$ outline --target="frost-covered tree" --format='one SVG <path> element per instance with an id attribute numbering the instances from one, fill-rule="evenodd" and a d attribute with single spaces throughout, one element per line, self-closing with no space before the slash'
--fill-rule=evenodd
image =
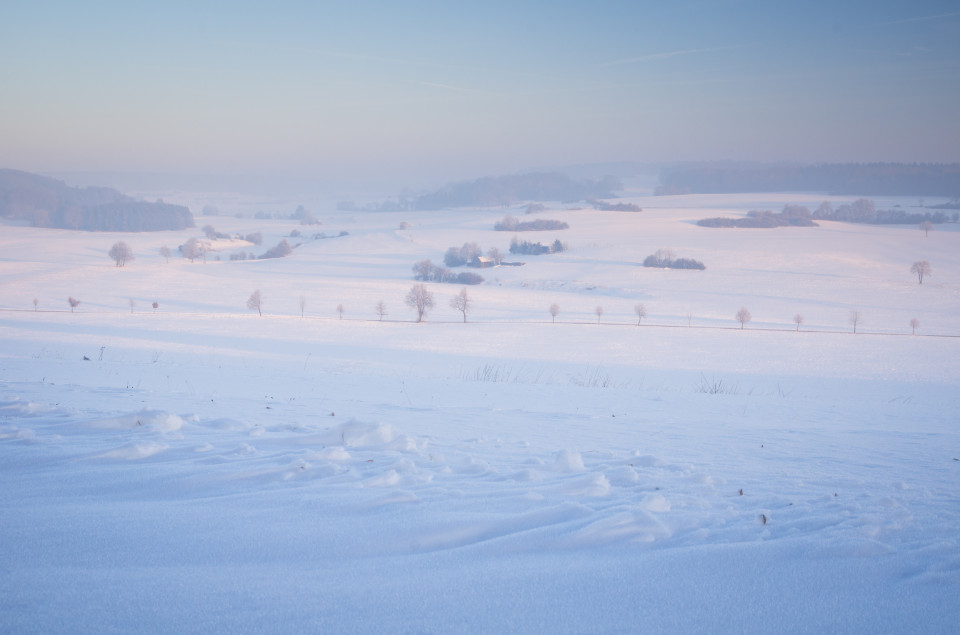
<path id="1" fill-rule="evenodd" d="M 345 309 L 344 305 L 342 304 L 338 304 L 336 308 L 337 311 L 339 315 L 339 319 L 342 320 Z"/>
<path id="2" fill-rule="evenodd" d="M 735 318 L 741 325 L 741 330 L 744 328 L 745 324 L 751 320 L 752 316 L 749 310 L 745 307 L 741 307 L 741 309 L 736 313 Z"/>
<path id="3" fill-rule="evenodd" d="M 260 290 L 255 290 L 247 300 L 247 308 L 253 310 L 257 310 L 259 316 L 262 316 L 262 298 Z"/>
<path id="4" fill-rule="evenodd" d="M 915 335 L 916 330 L 920 325 L 919 319 L 915 317 L 910 320 L 910 325 L 912 330 L 912 334 Z"/>
<path id="5" fill-rule="evenodd" d="M 129 305 L 131 314 L 135 313 L 134 312 L 134 308 L 136 307 L 136 302 L 133 298 L 129 298 Z"/>
<path id="6" fill-rule="evenodd" d="M 71 296 L 72 297 L 68 297 L 68 303 L 71 309 L 71 313 L 73 313 L 75 308 L 79 306 L 81 303 L 81 301 Z"/>
<path id="7" fill-rule="evenodd" d="M 550 305 L 549 310 L 553 322 L 555 323 L 555 320 L 560 311 L 560 308 L 558 304 L 555 303 Z"/>
<path id="8" fill-rule="evenodd" d="M 428 311 L 433 308 L 434 304 L 433 295 L 423 283 L 416 283 L 409 291 L 405 299 L 406 304 L 412 308 L 417 312 L 417 323 L 421 322 Z"/>
<path id="9" fill-rule="evenodd" d="M 461 312 L 463 316 L 463 322 L 466 323 L 468 314 L 472 308 L 472 299 L 468 294 L 467 288 L 463 287 L 460 292 L 451 299 L 450 306 Z"/>
<path id="10" fill-rule="evenodd" d="M 926 236 L 928 236 L 930 231 L 934 229 L 934 224 L 930 221 L 926 220 L 920 223 L 920 229 L 924 231 Z"/>
<path id="11" fill-rule="evenodd" d="M 385 304 L 382 300 L 377 303 L 375 307 L 375 311 L 378 317 L 381 322 L 383 318 L 387 313 L 387 309 Z"/>
<path id="12" fill-rule="evenodd" d="M 301 313 L 301 318 L 305 317 L 304 316 L 305 309 L 306 303 L 306 296 L 304 295 L 300 295 L 299 298 L 299 306 Z"/>
<path id="13" fill-rule="evenodd" d="M 196 238 L 190 238 L 180 247 L 183 256 L 192 262 L 204 255 L 205 251 L 203 243 Z"/>
<path id="14" fill-rule="evenodd" d="M 503 259 L 503 255 L 500 250 L 495 247 L 491 247 L 487 253 L 487 257 L 492 261 L 494 265 L 498 265 L 502 264 Z"/>
<path id="15" fill-rule="evenodd" d="M 599 325 L 602 316 L 604 312 L 604 310 L 602 306 L 598 306 L 595 308 L 595 312 L 597 316 L 597 322 Z"/>
<path id="16" fill-rule="evenodd" d="M 932 269 L 930 263 L 924 259 L 913 263 L 910 270 L 914 274 L 918 276 L 918 284 L 922 284 L 924 276 L 932 275 Z"/>
<path id="17" fill-rule="evenodd" d="M 35 309 L 35 313 L 38 309 L 39 299 L 35 297 L 32 302 Z"/>
<path id="18" fill-rule="evenodd" d="M 637 325 L 641 325 L 640 324 L 643 318 L 647 316 L 647 311 L 645 306 L 642 302 L 635 305 L 634 310 L 638 317 L 638 321 Z"/>
<path id="19" fill-rule="evenodd" d="M 654 262 L 656 267 L 666 267 L 674 260 L 675 256 L 674 251 L 664 248 L 660 248 L 653 254 Z"/>
<path id="20" fill-rule="evenodd" d="M 115 261 L 117 267 L 123 267 L 129 261 L 134 259 L 133 249 L 128 244 L 123 241 L 117 241 L 111 248 L 107 254 Z"/>
<path id="21" fill-rule="evenodd" d="M 804 318 L 801 314 L 797 313 L 793 318 L 793 320 L 796 325 L 796 330 L 799 331 L 799 329 L 800 325 L 804 322 Z"/>
<path id="22" fill-rule="evenodd" d="M 165 245 L 159 248 L 158 252 L 161 257 L 164 257 L 166 262 L 169 262 L 169 259 L 172 254 L 171 250 Z"/>

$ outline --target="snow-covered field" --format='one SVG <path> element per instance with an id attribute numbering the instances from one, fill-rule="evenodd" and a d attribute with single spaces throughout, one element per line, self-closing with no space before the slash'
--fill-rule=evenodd
<path id="1" fill-rule="evenodd" d="M 527 265 L 484 269 L 485 284 L 467 289 L 475 305 L 466 322 L 448 302 L 462 287 L 428 283 L 437 303 L 421 325 L 403 299 L 413 283 L 411 264 L 471 241 L 506 252 L 512 234 L 491 229 L 509 209 L 381 213 L 315 212 L 323 226 L 225 216 L 197 218 L 228 234 L 264 233 L 263 245 L 223 244 L 222 261 L 192 262 L 159 256 L 201 231 L 124 235 L 0 227 L 0 632 L 956 632 L 960 618 L 960 239 L 956 225 L 939 226 L 927 236 L 915 226 L 876 227 L 821 222 L 820 228 L 706 229 L 696 219 L 802 203 L 815 208 L 822 197 L 790 194 L 643 198 L 641 214 L 553 208 L 537 216 L 568 221 L 570 230 L 520 234 L 526 240 L 568 243 L 564 254 L 516 257 Z M 227 261 L 233 251 L 263 252 L 293 230 L 342 237 L 287 239 L 303 244 L 284 260 Z M 660 247 L 706 263 L 706 271 L 651 270 L 638 264 Z M 118 269 L 106 254 L 117 239 L 129 243 L 137 259 Z M 920 285 L 908 269 L 917 260 L 929 260 L 934 272 Z M 263 317 L 245 306 L 253 290 L 262 291 Z M 754 316 L 743 330 L 733 317 L 741 306 Z M 915 201 L 876 199 L 879 208 Z M 373 309 L 381 300 L 388 310 L 381 322 Z M 863 316 L 854 335 L 850 311 Z M 637 327 L 636 303 L 648 311 Z M 71 314 L 67 297 L 82 301 Z M 547 308 L 561 307 L 554 324 Z"/>

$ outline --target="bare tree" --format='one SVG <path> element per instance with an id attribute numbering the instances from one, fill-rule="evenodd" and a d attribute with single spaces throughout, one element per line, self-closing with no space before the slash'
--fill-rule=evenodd
<path id="1" fill-rule="evenodd" d="M 691 325 L 692 317 L 692 313 L 688 312 L 687 314 L 686 312 L 686 316 L 688 324 L 688 329 Z"/>
<path id="2" fill-rule="evenodd" d="M 912 329 L 912 334 L 915 335 L 916 330 L 920 325 L 919 319 L 915 317 L 910 320 L 910 325 Z"/>
<path id="3" fill-rule="evenodd" d="M 344 305 L 342 303 L 337 305 L 336 309 L 339 315 L 339 319 L 342 320 L 345 309 Z"/>
<path id="4" fill-rule="evenodd" d="M 461 312 L 463 316 L 463 322 L 466 323 L 467 314 L 472 309 L 472 299 L 469 297 L 467 289 L 463 287 L 460 292 L 451 299 L 450 306 Z"/>
<path id="5" fill-rule="evenodd" d="M 299 307 L 301 311 L 301 318 L 305 317 L 304 316 L 305 309 L 306 303 L 306 296 L 304 295 L 300 295 L 299 298 Z"/>
<path id="6" fill-rule="evenodd" d="M 741 330 L 744 328 L 745 324 L 751 320 L 752 316 L 749 310 L 745 307 L 741 307 L 741 308 L 736 314 L 735 318 L 741 325 Z"/>
<path id="7" fill-rule="evenodd" d="M 924 259 L 913 263 L 910 270 L 914 274 L 918 275 L 918 284 L 922 284 L 924 276 L 932 275 L 932 269 L 930 263 Z"/>
<path id="8" fill-rule="evenodd" d="M 385 303 L 381 300 L 376 304 L 375 309 L 377 315 L 381 322 L 383 318 L 387 313 L 387 309 Z"/>
<path id="9" fill-rule="evenodd" d="M 935 228 L 932 222 L 926 220 L 920 223 L 920 229 L 924 231 L 926 236 L 928 236 L 929 232 Z"/>
<path id="10" fill-rule="evenodd" d="M 33 300 L 33 304 L 35 309 L 35 313 L 38 309 L 39 299 L 35 297 Z"/>
<path id="11" fill-rule="evenodd" d="M 640 324 L 643 318 L 647 316 L 647 311 L 645 305 L 642 303 L 637 303 L 634 308 L 635 312 L 638 316 L 638 321 L 637 325 L 641 325 Z"/>
<path id="12" fill-rule="evenodd" d="M 258 310 L 258 315 L 262 317 L 262 299 L 260 290 L 255 290 L 251 295 L 247 301 L 247 305 L 248 309 L 254 310 Z"/>
<path id="13" fill-rule="evenodd" d="M 158 251 L 159 255 L 165 258 L 166 262 L 169 262 L 169 259 L 172 254 L 171 250 L 165 245 L 160 247 Z"/>
<path id="14" fill-rule="evenodd" d="M 406 296 L 405 301 L 407 305 L 416 310 L 417 314 L 417 323 L 422 322 L 424 316 L 434 305 L 433 294 L 421 283 L 416 283 L 411 289 Z"/>
<path id="15" fill-rule="evenodd" d="M 558 304 L 555 303 L 550 305 L 549 310 L 550 314 L 552 317 L 552 322 L 555 323 L 555 320 L 560 311 L 560 308 Z"/>
<path id="16" fill-rule="evenodd" d="M 858 310 L 851 310 L 849 314 L 849 320 L 853 327 L 853 332 L 856 333 L 858 324 L 862 321 L 862 313 Z"/>
<path id="17" fill-rule="evenodd" d="M 111 248 L 107 254 L 115 261 L 117 267 L 121 267 L 125 266 L 126 262 L 134 259 L 133 250 L 128 244 L 122 241 L 117 241 Z"/>
<path id="18" fill-rule="evenodd" d="M 136 305 L 136 301 L 132 298 L 130 298 L 129 301 L 130 313 L 132 314 L 134 313 L 134 309 Z"/>
<path id="19" fill-rule="evenodd" d="M 793 318 L 794 323 L 797 325 L 795 330 L 799 331 L 800 326 L 804 321 L 804 319 L 802 315 L 798 313 Z"/>
<path id="20" fill-rule="evenodd" d="M 604 310 L 602 306 L 598 306 L 595 308 L 595 312 L 597 316 L 597 323 L 599 324 L 602 316 L 604 312 Z"/>
<path id="21" fill-rule="evenodd" d="M 75 308 L 81 304 L 80 300 L 76 299 L 71 296 L 71 297 L 68 298 L 68 302 L 70 306 L 71 310 L 71 313 L 73 313 Z"/>

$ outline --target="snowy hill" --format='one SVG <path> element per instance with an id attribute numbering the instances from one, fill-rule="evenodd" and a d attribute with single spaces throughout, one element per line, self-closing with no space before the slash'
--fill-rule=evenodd
<path id="1" fill-rule="evenodd" d="M 776 194 L 631 197 L 643 213 L 604 212 L 553 203 L 534 216 L 568 222 L 570 229 L 524 234 L 523 238 L 568 244 L 564 253 L 523 257 L 524 266 L 483 268 L 466 321 L 449 302 L 462 287 L 427 282 L 436 304 L 420 325 L 403 299 L 413 284 L 412 264 L 468 242 L 506 252 L 512 234 L 492 230 L 504 208 L 382 213 L 316 212 L 321 230 L 286 221 L 223 216 L 208 220 L 227 236 L 263 235 L 262 248 L 237 239 L 214 243 L 204 262 L 182 259 L 176 249 L 200 230 L 97 234 L 9 225 L 0 228 L 0 511 L 0 630 L 9 631 L 639 632 L 951 632 L 960 620 L 960 429 L 960 252 L 956 227 L 863 226 L 821 221 L 819 228 L 720 229 L 695 226 L 699 218 L 821 202 L 822 195 Z M 706 263 L 705 271 L 647 268 L 640 263 L 659 248 Z M 285 238 L 297 247 L 285 258 L 230 260 L 231 252 L 261 252 Z M 118 239 L 131 245 L 136 260 L 118 268 L 106 253 Z M 931 262 L 933 274 L 919 285 L 909 266 L 918 259 Z M 256 289 L 262 293 L 262 317 L 245 303 Z M 877 204 L 911 206 L 913 199 L 885 199 Z M 753 316 L 744 325 L 734 318 L 741 306 Z"/>

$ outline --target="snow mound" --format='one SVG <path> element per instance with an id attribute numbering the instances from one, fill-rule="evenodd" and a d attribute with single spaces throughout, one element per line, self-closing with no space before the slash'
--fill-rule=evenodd
<path id="1" fill-rule="evenodd" d="M 562 450 L 556 454 L 553 467 L 555 471 L 566 473 L 581 472 L 585 470 L 584 464 L 581 456 L 579 452 L 567 450 Z"/>
<path id="2" fill-rule="evenodd" d="M 126 446 L 97 455 L 95 458 L 125 460 L 136 460 L 146 458 L 168 449 L 169 445 L 153 442 L 146 442 Z"/>
<path id="3" fill-rule="evenodd" d="M 665 497 L 660 494 L 650 494 L 645 496 L 639 503 L 639 507 L 644 510 L 652 512 L 669 512 L 671 509 L 671 504 Z"/>
<path id="4" fill-rule="evenodd" d="M 35 439 L 36 437 L 34 430 L 26 428 L 19 428 L 14 426 L 12 427 L 4 427 L 0 428 L 0 440 L 12 439 L 14 440 Z"/>
<path id="5" fill-rule="evenodd" d="M 51 408 L 42 405 L 34 402 L 14 400 L 15 401 L 0 402 L 0 417 L 6 418 L 34 416 L 50 412 Z"/>
<path id="6" fill-rule="evenodd" d="M 638 483 L 640 479 L 638 474 L 634 468 L 628 465 L 624 465 L 609 470 L 606 475 L 611 484 L 619 486 L 630 486 Z"/>
<path id="7" fill-rule="evenodd" d="M 105 419 L 96 420 L 86 423 L 90 427 L 100 429 L 126 429 L 145 428 L 165 432 L 171 432 L 179 430 L 185 424 L 182 418 L 164 411 L 154 410 L 143 410 L 139 412 Z"/>
<path id="8" fill-rule="evenodd" d="M 595 521 L 580 530 L 569 539 L 566 547 L 575 548 L 620 542 L 650 543 L 656 540 L 670 537 L 672 533 L 662 522 L 651 513 L 642 511 L 622 512 Z"/>
<path id="9" fill-rule="evenodd" d="M 324 448 L 311 454 L 312 457 L 317 459 L 341 461 L 348 460 L 352 457 L 343 447 L 330 447 L 328 448 Z"/>
<path id="10" fill-rule="evenodd" d="M 611 486 L 605 475 L 598 473 L 583 476 L 579 482 L 570 483 L 567 487 L 566 494 L 587 497 L 598 497 L 607 496 L 611 490 Z"/>
<path id="11" fill-rule="evenodd" d="M 329 445 L 339 445 L 345 447 L 385 447 L 389 449 L 405 449 L 409 444 L 392 425 L 375 422 L 374 423 L 351 420 L 333 428 L 322 436 L 320 440 Z M 397 441 L 397 447 L 393 447 L 393 441 Z"/>

